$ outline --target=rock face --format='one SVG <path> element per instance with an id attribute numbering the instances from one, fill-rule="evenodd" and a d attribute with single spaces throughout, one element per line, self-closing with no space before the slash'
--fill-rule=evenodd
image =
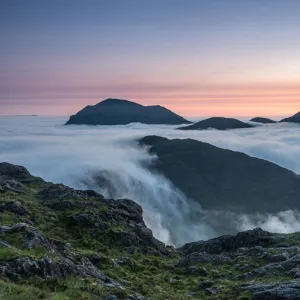
<path id="1" fill-rule="evenodd" d="M 213 266 L 221 266 L 228 269 L 228 273 L 226 279 L 231 279 L 238 283 L 239 289 L 252 292 L 251 299 L 255 300 L 265 299 L 274 300 L 281 300 L 300 299 L 300 253 L 300 248 L 295 245 L 299 244 L 300 233 L 296 233 L 289 236 L 279 234 L 275 234 L 256 228 L 257 229 L 241 232 L 234 236 L 222 236 L 211 240 L 192 243 L 184 245 L 180 250 L 182 254 L 177 266 L 183 268 L 187 268 L 188 271 L 197 269 L 194 264 L 205 263 L 209 263 Z M 218 281 L 201 280 L 198 287 L 204 289 L 210 287 L 218 294 Z M 215 270 L 214 273 L 215 278 L 225 276 Z M 286 276 L 291 278 L 288 280 L 280 280 Z M 286 245 L 280 247 L 284 242 L 293 246 Z M 212 276 L 212 271 L 208 271 L 208 275 Z M 233 297 L 231 299 L 240 299 Z M 246 297 L 241 299 L 250 299 Z"/>
<path id="2" fill-rule="evenodd" d="M 256 118 L 252 118 L 250 121 L 259 123 L 268 124 L 277 123 L 277 122 L 271 119 L 267 118 L 259 117 L 254 117 Z"/>
<path id="3" fill-rule="evenodd" d="M 178 128 L 178 129 L 183 130 L 203 130 L 211 128 L 220 130 L 239 129 L 246 128 L 250 128 L 255 127 L 251 125 L 238 120 L 237 119 L 220 117 L 213 117 L 208 119 L 203 120 L 191 125 Z"/>
<path id="4" fill-rule="evenodd" d="M 182 117 L 163 107 L 158 105 L 156 106 L 144 106 L 127 100 L 113 99 L 109 98 L 93 106 L 87 106 L 76 114 L 71 116 L 66 125 L 76 124 L 97 125 L 125 125 L 134 122 L 138 122 L 148 124 L 174 124 L 172 125 L 192 123 Z"/>
<path id="5" fill-rule="evenodd" d="M 6 163 L 0 163 L 0 185 L 2 189 L 0 195 L 0 277 L 13 282 L 23 283 L 26 279 L 36 283 L 50 281 L 63 283 L 66 278 L 73 277 L 80 281 L 87 281 L 91 287 L 98 286 L 102 287 L 103 291 L 90 290 L 88 298 L 80 292 L 79 299 L 105 299 L 111 289 L 119 295 L 116 299 L 149 299 L 140 295 L 130 288 L 130 282 L 125 280 L 116 281 L 107 276 L 100 269 L 103 265 L 110 268 L 141 268 L 138 264 L 127 255 L 156 256 L 168 256 L 175 250 L 167 247 L 153 236 L 152 231 L 144 224 L 142 207 L 130 199 L 106 199 L 100 194 L 92 190 L 76 190 L 62 184 L 54 184 L 37 177 L 32 176 L 26 168 Z M 98 253 L 99 248 L 115 255 L 105 255 Z M 8 298 L 8 294 L 3 294 L 4 299 Z M 21 299 L 16 296 L 9 299 Z M 41 299 L 32 297 L 29 299 Z M 0 278 L 0 289 L 2 288 Z"/>
<path id="6" fill-rule="evenodd" d="M 140 140 L 141 144 L 146 145 L 150 147 L 149 151 L 157 155 L 159 159 L 154 162 L 153 168 L 166 176 L 177 187 L 189 197 L 199 202 L 204 209 L 232 210 L 238 212 L 273 212 L 296 208 L 300 209 L 299 196 L 300 198 L 300 177 L 294 173 L 270 162 L 260 159 L 251 157 L 245 154 L 219 148 L 206 143 L 190 139 L 175 139 L 171 140 L 156 136 L 149 136 Z"/>
<path id="7" fill-rule="evenodd" d="M 279 122 L 289 122 L 296 123 L 300 123 L 300 110 L 298 113 L 288 118 L 283 119 Z"/>

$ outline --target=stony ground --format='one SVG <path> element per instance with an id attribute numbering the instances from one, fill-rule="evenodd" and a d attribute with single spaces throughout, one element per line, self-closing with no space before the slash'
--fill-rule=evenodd
<path id="1" fill-rule="evenodd" d="M 25 168 L 0 162 L 0 299 L 11 300 L 25 299 L 80 300 L 105 299 L 109 300 L 124 299 L 132 300 L 159 299 L 174 299 L 178 300 L 191 299 L 255 299 L 300 299 L 300 233 L 288 234 L 274 234 L 258 229 L 239 233 L 235 236 L 224 236 L 207 241 L 194 242 L 177 249 L 165 245 L 153 237 L 151 230 L 146 227 L 142 215 L 142 208 L 130 199 L 110 200 L 93 191 L 78 191 L 60 184 L 49 183 L 40 178 L 32 176 Z"/>

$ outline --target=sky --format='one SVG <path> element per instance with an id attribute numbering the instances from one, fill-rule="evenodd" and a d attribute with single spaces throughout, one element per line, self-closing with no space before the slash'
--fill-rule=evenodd
<path id="1" fill-rule="evenodd" d="M 294 0 L 94 0 L 0 0 L 0 114 L 23 114 L 68 115 L 73 114 L 88 104 L 93 104 L 110 97 L 132 100 L 145 105 L 160 104 L 184 116 L 279 116 L 292 115 L 300 110 L 300 0 Z"/>

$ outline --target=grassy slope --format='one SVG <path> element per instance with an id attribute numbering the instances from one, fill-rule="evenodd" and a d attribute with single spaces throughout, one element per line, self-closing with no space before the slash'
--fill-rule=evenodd
<path id="1" fill-rule="evenodd" d="M 90 212 L 95 212 L 95 208 L 78 208 L 66 211 L 60 211 L 54 210 L 45 205 L 44 201 L 37 195 L 43 186 L 42 182 L 28 185 L 26 194 L 19 194 L 12 192 L 0 193 L 0 205 L 6 201 L 18 201 L 29 210 L 29 216 L 20 216 L 10 212 L 0 210 L 0 225 L 12 225 L 27 219 L 32 221 L 35 227 L 42 231 L 45 236 L 51 239 L 71 244 L 71 251 L 87 257 L 93 254 L 101 253 L 101 260 L 98 266 L 101 271 L 108 276 L 120 282 L 125 280 L 130 282 L 130 286 L 123 290 L 100 285 L 91 279 L 69 277 L 62 280 L 41 280 L 30 278 L 22 282 L 14 283 L 3 276 L 0 280 L 0 299 L 11 300 L 25 299 L 80 300 L 104 299 L 108 295 L 116 295 L 121 299 L 126 299 L 128 295 L 136 292 L 153 299 L 174 299 L 178 300 L 191 299 L 188 295 L 194 292 L 193 299 L 251 299 L 250 294 L 239 289 L 240 282 L 230 280 L 232 276 L 242 272 L 235 269 L 233 265 L 221 265 L 209 263 L 198 264 L 208 270 L 209 275 L 205 278 L 198 275 L 189 274 L 185 268 L 174 267 L 180 256 L 175 250 L 169 256 L 157 256 L 138 253 L 130 254 L 117 245 L 111 237 L 111 231 L 116 229 L 121 230 L 131 230 L 127 228 L 116 228 L 112 225 L 104 230 L 98 229 L 96 233 L 91 234 L 87 228 L 69 225 L 68 217 L 77 213 Z M 7 260 L 21 256 L 30 256 L 36 258 L 42 258 L 46 254 L 53 259 L 57 259 L 53 253 L 47 253 L 42 249 L 25 249 L 22 241 L 22 237 L 18 234 L 5 235 L 0 233 L 0 238 L 16 248 L 11 249 L 0 246 L 0 260 Z M 220 291 L 217 295 L 207 295 L 201 290 L 197 286 L 201 279 L 213 280 Z M 132 260 L 132 265 L 115 266 L 114 259 L 126 256 Z M 264 262 L 249 258 L 244 261 L 239 261 L 240 265 L 250 264 L 250 268 L 264 264 Z M 100 213 L 108 209 L 105 205 L 97 209 Z M 264 278 L 264 281 L 275 279 L 273 278 Z M 275 280 L 287 279 L 282 277 Z"/>

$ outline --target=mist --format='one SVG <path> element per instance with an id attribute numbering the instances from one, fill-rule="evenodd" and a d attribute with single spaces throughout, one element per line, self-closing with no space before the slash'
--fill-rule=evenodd
<path id="1" fill-rule="evenodd" d="M 147 166 L 157 158 L 149 154 L 146 148 L 138 145 L 137 140 L 147 135 L 157 135 L 172 138 L 191 138 L 210 143 L 219 147 L 238 151 L 271 161 L 300 174 L 300 126 L 289 124 L 282 124 L 258 126 L 252 129 L 225 131 L 210 130 L 200 131 L 186 131 L 174 130 L 177 126 L 159 125 L 131 124 L 124 126 L 62 126 L 67 118 L 59 117 L 34 117 L 17 116 L 13 117 L 0 117 L 0 161 L 4 161 L 25 166 L 34 175 L 43 177 L 47 181 L 66 184 L 75 188 L 93 188 L 108 198 L 129 198 L 143 206 L 145 223 L 152 229 L 154 236 L 168 244 L 179 246 L 187 242 L 210 238 L 223 234 L 227 234 L 260 226 L 269 231 L 286 233 L 300 230 L 300 214 L 296 211 L 288 211 L 275 214 L 236 215 L 231 212 L 209 211 L 202 210 L 201 205 L 188 198 L 166 178 L 160 174 L 151 172 Z"/>

